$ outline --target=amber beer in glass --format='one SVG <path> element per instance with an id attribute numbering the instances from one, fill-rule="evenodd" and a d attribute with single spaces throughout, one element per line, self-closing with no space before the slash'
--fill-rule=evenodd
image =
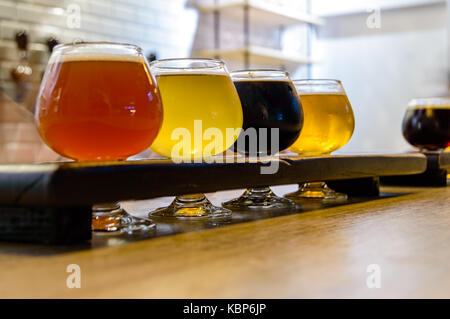
<path id="1" fill-rule="evenodd" d="M 155 80 L 150 73 L 148 66 L 140 48 L 133 45 L 110 43 L 80 43 L 56 46 L 50 57 L 37 100 L 35 119 L 41 136 L 48 146 L 64 157 L 79 161 L 92 161 L 123 160 L 144 150 L 150 146 L 156 137 L 161 126 L 163 114 L 161 100 Z M 135 230 L 147 230 L 155 226 L 149 221 L 132 217 L 122 210 L 118 204 L 94 205 L 93 230 L 113 231 L 125 229 L 127 232 Z"/>
<path id="2" fill-rule="evenodd" d="M 303 129 L 299 137 L 290 148 L 290 150 L 303 156 L 318 156 L 329 155 L 334 151 L 338 150 L 348 143 L 353 134 L 355 123 L 352 107 L 341 82 L 336 80 L 294 80 L 293 82 L 301 99 L 304 115 L 304 124 Z M 344 194 L 338 193 L 331 189 L 323 182 L 303 183 L 297 192 L 285 195 L 285 197 L 295 200 L 303 198 L 307 198 L 318 199 L 327 201 L 344 200 L 348 197 Z"/>
<path id="3" fill-rule="evenodd" d="M 303 129 L 300 136 L 290 148 L 294 152 L 304 155 L 317 155 L 328 154 L 343 147 L 350 139 L 353 133 L 354 127 L 354 119 L 351 105 L 345 92 L 337 92 L 333 93 L 309 93 L 300 95 L 305 119 Z"/>

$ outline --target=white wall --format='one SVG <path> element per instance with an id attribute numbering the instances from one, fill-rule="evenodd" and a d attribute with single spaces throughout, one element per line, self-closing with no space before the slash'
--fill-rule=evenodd
<path id="1" fill-rule="evenodd" d="M 329 17 L 326 26 L 319 29 L 312 54 L 322 62 L 313 67 L 313 78 L 336 78 L 342 80 L 353 106 L 356 117 L 356 129 L 352 140 L 341 152 L 361 152 L 402 151 L 410 147 L 403 139 L 401 132 L 401 122 L 408 102 L 412 97 L 426 96 L 449 95 L 448 76 L 447 15 L 444 3 L 391 10 L 381 10 L 381 29 L 369 29 L 366 24 L 369 12 Z"/>

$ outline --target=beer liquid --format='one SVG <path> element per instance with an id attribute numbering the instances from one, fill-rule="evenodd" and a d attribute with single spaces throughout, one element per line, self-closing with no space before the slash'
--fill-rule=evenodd
<path id="1" fill-rule="evenodd" d="M 402 131 L 405 138 L 410 144 L 419 148 L 433 151 L 443 149 L 450 146 L 450 106 L 439 106 L 435 107 L 431 106 L 416 106 L 408 109 L 403 121 Z"/>
<path id="2" fill-rule="evenodd" d="M 241 99 L 244 117 L 243 129 L 246 130 L 253 127 L 256 131 L 257 141 L 253 140 L 242 132 L 239 141 L 235 143 L 233 149 L 239 153 L 247 155 L 253 151 L 250 143 L 258 143 L 252 147 L 258 151 L 258 155 L 274 154 L 287 148 L 297 139 L 302 128 L 303 118 L 303 114 L 301 105 L 295 89 L 292 82 L 284 80 L 237 80 L 234 83 Z M 272 138 L 278 138 L 278 149 L 272 149 Z M 279 136 L 272 136 L 271 131 L 272 127 L 279 129 Z M 267 136 L 261 135 L 261 129 L 267 129 Z M 265 137 L 266 141 L 259 141 Z M 241 140 L 245 138 L 245 143 Z"/>
<path id="3" fill-rule="evenodd" d="M 148 148 L 156 137 L 162 122 L 162 107 L 158 91 L 144 60 L 138 57 L 105 56 L 95 55 L 83 56 L 67 56 L 66 58 L 48 65 L 37 104 L 36 120 L 40 134 L 45 141 L 55 152 L 72 159 L 86 161 L 125 159 Z"/>
<path id="4" fill-rule="evenodd" d="M 202 158 L 206 147 L 211 147 L 206 153 L 210 155 L 220 154 L 231 146 L 237 138 L 242 127 L 242 110 L 239 98 L 230 77 L 224 74 L 186 74 L 165 74 L 157 76 L 158 83 L 164 107 L 164 118 L 161 130 L 151 147 L 151 150 L 163 156 L 189 160 Z M 183 132 L 189 133 L 190 139 L 188 152 L 184 153 L 185 149 L 172 153 L 173 148 L 185 138 Z M 227 139 L 226 135 L 226 128 L 237 129 L 236 137 Z M 216 132 L 221 133 L 222 137 L 217 135 L 211 136 L 205 135 L 206 131 L 211 128 L 210 132 Z"/>
<path id="5" fill-rule="evenodd" d="M 300 136 L 290 148 L 294 152 L 303 155 L 320 155 L 329 154 L 347 144 L 353 134 L 355 122 L 351 105 L 345 93 L 312 93 L 310 94 L 300 94 L 304 115 L 304 125 Z"/>

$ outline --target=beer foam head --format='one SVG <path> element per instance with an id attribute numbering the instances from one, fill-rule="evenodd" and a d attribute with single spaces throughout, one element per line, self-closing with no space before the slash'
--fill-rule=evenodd
<path id="1" fill-rule="evenodd" d="M 344 96 L 346 95 L 345 91 L 331 92 L 333 91 L 327 92 L 321 91 L 313 92 L 315 91 L 309 92 L 300 92 L 298 88 L 297 87 L 297 91 L 299 91 L 299 95 L 301 96 L 308 95 L 344 95 Z"/>
<path id="2" fill-rule="evenodd" d="M 449 109 L 450 107 L 450 97 L 434 97 L 430 98 L 418 98 L 414 99 L 408 104 L 408 108 L 411 109 L 435 108 Z"/>
<path id="3" fill-rule="evenodd" d="M 300 95 L 346 95 L 345 91 L 342 85 L 341 81 L 333 79 L 300 79 L 298 80 L 294 80 L 293 83 Z"/>
<path id="4" fill-rule="evenodd" d="M 237 82 L 244 81 L 273 81 L 290 82 L 289 73 L 279 70 L 273 70 L 267 69 L 269 70 L 260 69 L 262 70 L 245 70 L 235 71 L 231 73 L 231 78 L 232 76 L 233 81 Z"/>
<path id="5" fill-rule="evenodd" d="M 290 83 L 292 82 L 288 79 L 282 79 L 272 78 L 274 79 L 268 78 L 237 78 L 233 77 L 233 82 L 286 82 Z"/>
<path id="6" fill-rule="evenodd" d="M 177 70 L 164 70 L 152 68 L 150 65 L 150 69 L 152 73 L 156 76 L 166 76 L 171 75 L 169 76 L 192 75 L 217 75 L 228 76 L 228 75 L 225 71 L 221 70 L 197 70 L 193 69 Z"/>
<path id="7" fill-rule="evenodd" d="M 135 45 L 131 44 L 108 42 L 79 42 L 81 43 L 62 44 L 55 47 L 48 63 L 53 63 L 75 61 L 115 61 L 138 62 L 142 63 L 145 59 L 142 54 L 142 49 Z"/>
<path id="8" fill-rule="evenodd" d="M 49 61 L 49 64 L 54 63 L 86 61 L 104 61 L 125 62 L 130 62 L 145 63 L 145 60 L 143 56 L 135 55 L 107 54 L 101 53 L 103 54 L 87 54 L 82 53 L 78 54 L 56 55 L 52 55 Z"/>
<path id="9" fill-rule="evenodd" d="M 172 59 L 165 59 L 153 61 L 150 65 L 150 69 L 153 74 L 157 75 L 187 75 L 191 74 L 206 75 L 227 75 L 227 70 L 223 61 L 214 59 L 202 58 L 174 58 Z"/>

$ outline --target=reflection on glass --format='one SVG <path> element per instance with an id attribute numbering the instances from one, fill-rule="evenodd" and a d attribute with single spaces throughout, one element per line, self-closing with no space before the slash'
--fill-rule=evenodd
<path id="1" fill-rule="evenodd" d="M 47 66 L 37 101 L 35 118 L 41 136 L 47 145 L 60 155 L 79 161 L 94 161 L 123 160 L 144 150 L 153 142 L 161 126 L 162 120 L 162 106 L 159 93 L 140 48 L 132 45 L 109 43 L 80 43 L 56 46 Z M 115 231 L 120 230 L 125 232 L 146 231 L 155 227 L 149 220 L 135 218 L 126 213 L 118 203 L 94 205 L 93 218 L 93 230 L 104 231 Z"/>

